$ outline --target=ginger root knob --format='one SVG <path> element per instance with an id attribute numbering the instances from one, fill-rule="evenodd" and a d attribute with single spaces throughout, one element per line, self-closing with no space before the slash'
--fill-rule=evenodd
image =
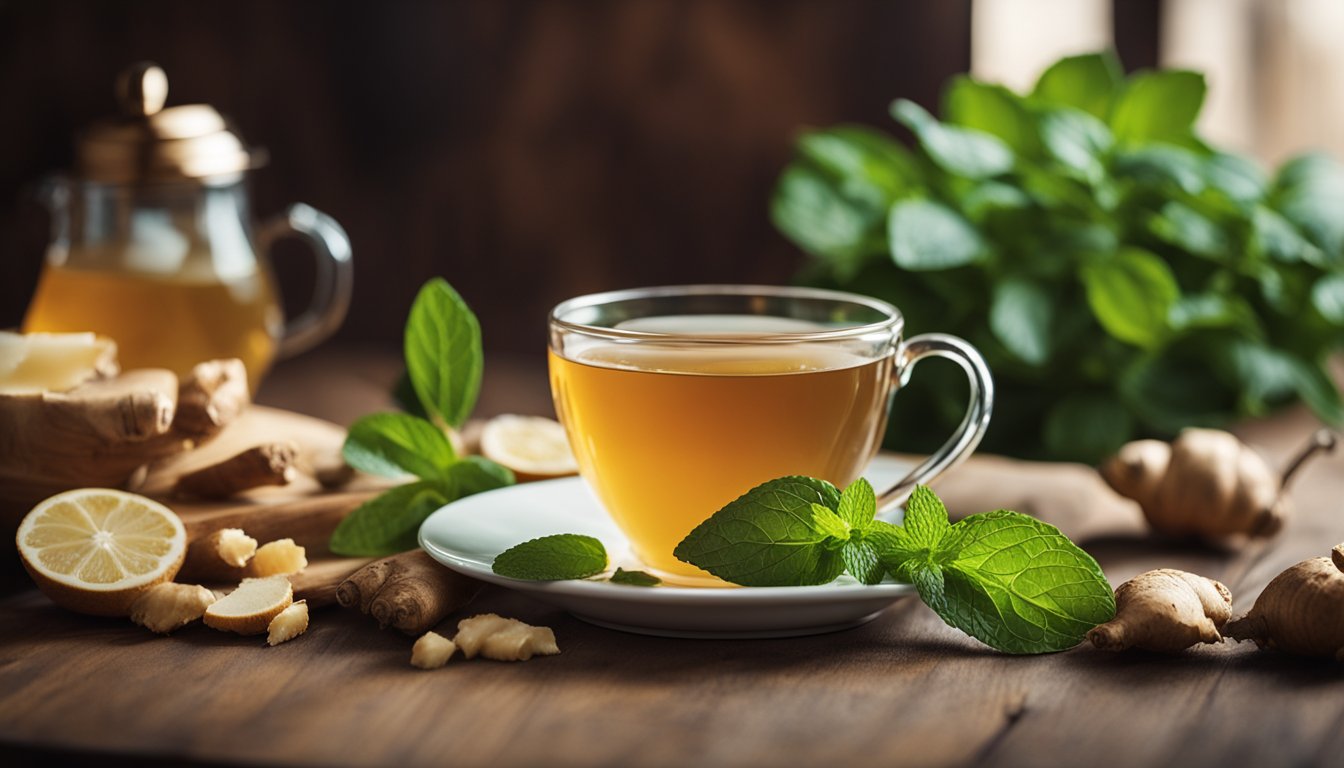
<path id="1" fill-rule="evenodd" d="M 1131 648 L 1170 653 L 1180 651 L 1199 643 L 1216 643 L 1222 640 L 1219 630 L 1231 616 L 1232 600 L 1229 590 L 1221 582 L 1175 569 L 1159 569 L 1142 573 L 1116 589 L 1116 618 L 1087 632 L 1087 638 L 1099 649 L 1117 651 Z"/>
<path id="2" fill-rule="evenodd" d="M 1248 614 L 1229 623 L 1226 628 L 1227 636 L 1239 641 L 1252 640 L 1260 647 L 1280 650 L 1299 655 L 1332 658 L 1344 661 L 1344 543 L 1332 549 L 1331 557 L 1317 557 L 1298 563 L 1276 576 L 1263 591 Z"/>
<path id="3" fill-rule="evenodd" d="M 1318 430 L 1281 476 L 1271 468 L 1260 455 L 1229 432 L 1209 429 L 1185 429 L 1169 446 L 1153 439 L 1130 442 L 1099 468 L 1101 475 L 1116 492 L 1137 502 L 1154 531 L 1175 537 L 1195 537 L 1218 541 L 1238 537 L 1267 537 L 1276 534 L 1291 511 L 1291 503 L 1284 490 L 1296 471 L 1318 451 L 1334 449 L 1335 436 L 1327 430 Z"/>

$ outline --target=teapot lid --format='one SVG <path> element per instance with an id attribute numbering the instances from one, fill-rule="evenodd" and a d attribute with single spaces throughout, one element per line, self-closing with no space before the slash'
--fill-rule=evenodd
<path id="1" fill-rule="evenodd" d="M 233 177 L 264 162 L 264 152 L 248 150 L 242 139 L 219 112 L 209 105 L 184 105 L 164 108 L 168 89 L 167 76 L 161 68 L 149 61 L 130 66 L 118 76 L 117 89 L 120 115 L 95 122 L 78 139 L 76 149 L 77 173 L 91 181 L 124 184 L 201 180 Z"/>

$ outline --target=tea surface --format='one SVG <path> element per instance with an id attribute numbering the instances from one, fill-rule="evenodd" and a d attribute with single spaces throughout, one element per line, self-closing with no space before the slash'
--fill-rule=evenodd
<path id="1" fill-rule="evenodd" d="M 776 477 L 796 474 L 823 478 L 842 487 L 859 476 L 877 450 L 885 427 L 891 358 L 867 360 L 856 354 L 818 344 L 684 345 L 661 343 L 632 345 L 606 344 L 582 349 L 573 361 L 550 352 L 551 377 L 557 412 L 565 424 L 582 473 L 645 562 L 655 568 L 684 576 L 705 575 L 671 556 L 675 546 L 692 528 L 754 485 Z"/>

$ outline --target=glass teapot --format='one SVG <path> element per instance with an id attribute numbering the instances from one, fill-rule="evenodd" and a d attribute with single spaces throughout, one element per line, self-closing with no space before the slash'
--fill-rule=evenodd
<path id="1" fill-rule="evenodd" d="M 133 66 L 118 79 L 121 116 L 95 123 L 77 142 L 75 175 L 47 180 L 43 196 L 52 213 L 52 232 L 41 277 L 24 322 L 24 331 L 95 331 L 117 341 L 122 368 L 161 367 L 185 374 L 199 361 L 237 356 L 246 364 L 253 391 L 274 359 L 296 354 L 320 342 L 339 327 L 348 309 L 352 279 L 351 247 L 345 233 L 332 218 L 300 203 L 253 231 L 244 176 L 263 162 L 262 153 L 248 148 L 220 114 L 207 104 L 163 108 L 168 82 L 162 69 L 147 63 Z M 267 254 L 275 239 L 294 235 L 308 244 L 318 257 L 312 304 L 286 326 Z"/>

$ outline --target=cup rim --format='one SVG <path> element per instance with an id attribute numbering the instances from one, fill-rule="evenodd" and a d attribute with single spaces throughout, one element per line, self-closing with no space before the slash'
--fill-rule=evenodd
<path id="1" fill-rule="evenodd" d="M 557 304 L 548 315 L 550 328 L 602 338 L 635 341 L 676 341 L 680 343 L 730 344 L 737 343 L 787 343 L 851 339 L 879 332 L 897 336 L 903 332 L 904 316 L 897 307 L 880 299 L 843 291 L 807 287 L 742 284 L 691 284 L 644 287 L 600 292 L 573 297 Z M 851 327 L 802 332 L 704 335 L 627 330 L 586 324 L 563 319 L 564 315 L 580 309 L 629 300 L 683 295 L 742 296 L 759 295 L 778 297 L 838 301 L 860 305 L 886 315 L 883 320 Z"/>

